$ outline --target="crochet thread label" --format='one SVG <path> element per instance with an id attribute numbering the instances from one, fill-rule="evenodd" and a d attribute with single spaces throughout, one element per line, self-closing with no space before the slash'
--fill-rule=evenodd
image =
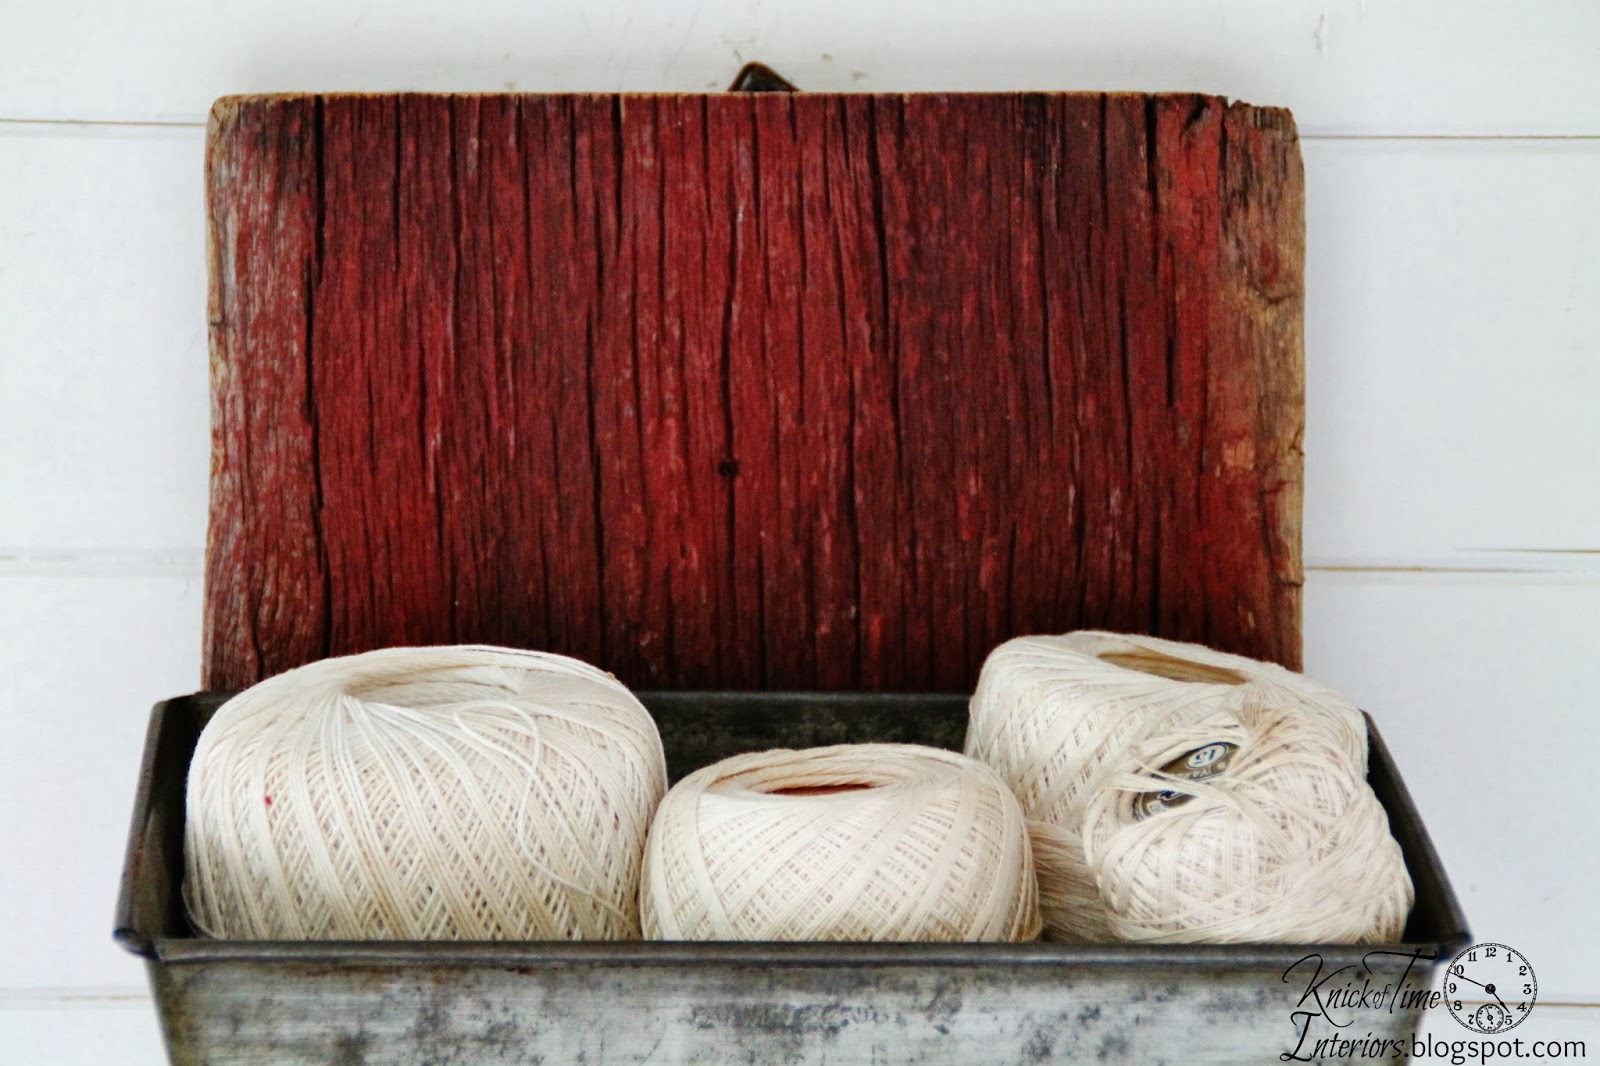
<path id="1" fill-rule="evenodd" d="M 1215 776 L 1226 770 L 1238 748 L 1236 744 L 1224 741 L 1217 741 L 1191 750 L 1170 761 L 1160 768 L 1160 773 L 1169 777 L 1197 781 Z M 1179 790 L 1170 789 L 1141 793 L 1134 798 L 1133 812 L 1135 820 L 1141 820 L 1167 810 L 1177 808 L 1188 802 L 1193 796 Z"/>

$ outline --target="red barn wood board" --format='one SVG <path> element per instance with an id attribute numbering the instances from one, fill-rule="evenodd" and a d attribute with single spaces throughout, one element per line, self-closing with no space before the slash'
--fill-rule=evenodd
<path id="1" fill-rule="evenodd" d="M 941 95 L 307 95 L 225 98 L 214 109 L 208 149 L 214 414 L 212 508 L 206 579 L 205 684 L 230 689 L 316 658 L 394 644 L 489 642 L 555 650 L 593 661 L 640 687 L 966 690 L 990 647 L 1014 634 L 1100 627 L 1194 640 L 1296 667 L 1299 657 L 1304 179 L 1289 113 L 1197 95 L 1008 94 Z"/>

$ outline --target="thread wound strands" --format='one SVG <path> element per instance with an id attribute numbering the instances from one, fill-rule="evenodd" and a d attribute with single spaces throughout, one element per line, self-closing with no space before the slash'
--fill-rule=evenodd
<path id="1" fill-rule="evenodd" d="M 625 939 L 638 937 L 637 892 L 641 855 L 651 813 L 665 790 L 665 758 L 652 718 L 624 686 L 592 666 L 559 655 L 489 647 L 393 648 L 314 663 L 256 684 L 221 707 L 202 733 L 191 763 L 187 798 L 185 901 L 192 921 L 205 935 L 254 939 Z"/>
<path id="2" fill-rule="evenodd" d="M 1023 941 L 1039 936 L 1037 892 L 1026 829 L 1016 800 L 991 769 L 955 753 L 915 745 L 859 744 L 800 750 L 778 750 L 736 756 L 692 773 L 672 788 L 656 813 L 646 851 L 642 911 L 646 938 L 679 940 Z"/>
<path id="3" fill-rule="evenodd" d="M 1283 709 L 1283 728 L 1304 734 L 1305 742 L 1328 754 L 1329 765 L 1349 785 L 1339 790 L 1382 812 L 1366 783 L 1366 732 L 1360 712 L 1331 689 L 1275 665 L 1173 641 L 1088 631 L 1064 635 L 1017 638 L 998 647 L 986 661 L 972 702 L 967 752 L 995 767 L 1020 798 L 1034 842 L 1046 936 L 1064 941 L 1105 942 L 1134 936 L 1133 928 L 1108 909 L 1103 874 L 1083 834 L 1090 805 L 1131 772 L 1143 773 L 1140 808 L 1152 822 L 1175 815 L 1190 793 L 1176 788 L 1162 770 L 1173 758 L 1200 751 L 1233 752 L 1213 775 L 1199 775 L 1220 790 L 1239 768 L 1254 765 L 1244 758 L 1256 716 L 1247 707 Z M 1268 929 L 1213 928 L 1189 910 L 1171 919 L 1188 931 L 1167 930 L 1155 938 L 1177 940 L 1275 940 Z M 1355 883 L 1336 887 L 1358 911 L 1371 877 L 1364 876 Z M 1202 846 L 1204 836 L 1188 840 L 1186 847 Z M 1161 799 L 1162 792 L 1174 792 L 1173 804 Z M 1227 884 L 1226 891 L 1243 889 L 1243 882 Z M 1152 750 L 1167 760 L 1152 764 Z M 1287 934 L 1282 939 L 1316 939 Z"/>
<path id="4" fill-rule="evenodd" d="M 1226 768 L 1214 775 L 1191 780 L 1154 769 L 1208 743 L 1198 731 L 1181 731 L 1136 745 L 1089 804 L 1084 826 L 1085 857 L 1103 894 L 1112 934 L 1122 940 L 1176 942 L 1296 941 L 1324 943 L 1392 942 L 1400 939 L 1412 902 L 1412 885 L 1383 808 L 1363 778 L 1352 773 L 1339 746 L 1326 731 L 1305 728 L 1299 708 L 1266 705 L 1258 693 L 1249 693 L 1239 713 L 1247 737 Z M 1165 808 L 1145 814 L 1140 802 L 1156 789 L 1175 795 Z"/>

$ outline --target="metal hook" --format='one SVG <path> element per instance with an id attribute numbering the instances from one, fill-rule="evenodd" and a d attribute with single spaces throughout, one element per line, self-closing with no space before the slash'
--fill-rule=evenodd
<path id="1" fill-rule="evenodd" d="M 764 64 L 757 62 L 749 62 L 742 67 L 729 87 L 729 92 L 799 92 L 798 88 L 793 84 Z"/>

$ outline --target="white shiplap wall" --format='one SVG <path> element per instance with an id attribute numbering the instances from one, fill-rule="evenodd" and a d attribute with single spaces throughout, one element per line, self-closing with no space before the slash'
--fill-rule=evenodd
<path id="1" fill-rule="evenodd" d="M 808 89 L 1195 89 L 1293 107 L 1306 141 L 1309 243 L 1306 628 L 1308 669 L 1353 694 L 1381 720 L 1480 936 L 1511 942 L 1537 963 L 1544 1001 L 1600 1005 L 1591 899 L 1600 864 L 1590 785 L 1600 745 L 1600 305 L 1600 5 L 1590 0 L 1332 0 L 1320 4 L 1263 0 L 873 5 L 847 0 L 784 5 L 738 0 L 685 3 L 395 2 L 175 0 L 160 4 L 11 0 L 0 19 L 0 811 L 0 1062 L 158 1062 L 161 1054 L 139 967 L 110 945 L 110 916 L 147 705 L 196 685 L 208 441 L 200 123 L 220 93 L 293 89 L 721 89 L 742 60 L 761 57 Z M 1538 1010 L 1525 1035 L 1600 1040 L 1600 1006 Z"/>

